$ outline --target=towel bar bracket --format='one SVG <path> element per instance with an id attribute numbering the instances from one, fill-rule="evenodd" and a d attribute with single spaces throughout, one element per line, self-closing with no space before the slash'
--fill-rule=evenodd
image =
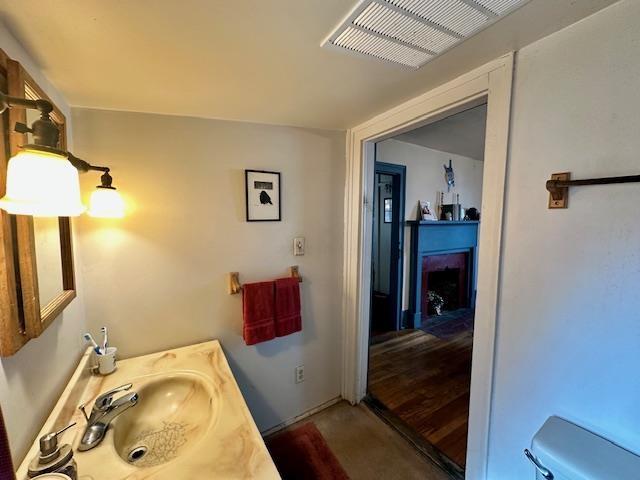
<path id="1" fill-rule="evenodd" d="M 239 277 L 239 272 L 230 272 L 228 275 L 228 294 L 236 294 L 240 293 L 242 289 L 242 285 L 240 284 Z"/>
<path id="2" fill-rule="evenodd" d="M 549 209 L 568 208 L 568 197 L 569 187 L 583 186 L 588 185 L 597 185 L 631 183 L 640 182 L 640 175 L 609 177 L 591 179 L 571 180 L 571 176 L 570 172 L 564 172 L 560 173 L 555 173 L 551 175 L 551 179 L 546 182 L 546 188 L 549 192 Z"/>

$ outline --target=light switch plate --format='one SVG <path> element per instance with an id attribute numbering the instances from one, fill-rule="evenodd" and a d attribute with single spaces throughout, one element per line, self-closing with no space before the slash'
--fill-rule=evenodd
<path id="1" fill-rule="evenodd" d="M 297 237 L 295 238 L 294 239 L 294 256 L 303 256 L 305 253 L 305 238 L 303 237 Z"/>

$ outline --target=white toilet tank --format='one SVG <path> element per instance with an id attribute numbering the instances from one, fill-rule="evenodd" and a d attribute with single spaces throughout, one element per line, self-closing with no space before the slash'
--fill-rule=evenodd
<path id="1" fill-rule="evenodd" d="M 536 466 L 536 480 L 606 480 L 640 480 L 640 457 L 591 432 L 558 417 L 552 416 L 544 424 L 532 439 L 531 452 L 524 452 Z"/>

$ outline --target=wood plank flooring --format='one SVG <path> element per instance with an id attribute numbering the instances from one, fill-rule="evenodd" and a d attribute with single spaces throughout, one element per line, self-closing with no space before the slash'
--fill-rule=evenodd
<path id="1" fill-rule="evenodd" d="M 462 332 L 448 339 L 441 339 L 420 330 L 405 330 L 388 340 L 370 346 L 369 393 L 422 437 L 459 466 L 464 467 L 465 462 L 469 407 L 470 378 L 471 374 L 472 330 Z"/>

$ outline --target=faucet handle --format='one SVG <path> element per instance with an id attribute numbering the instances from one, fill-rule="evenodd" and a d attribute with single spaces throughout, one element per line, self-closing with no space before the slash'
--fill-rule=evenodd
<path id="1" fill-rule="evenodd" d="M 97 410 L 102 411 L 106 410 L 112 403 L 114 394 L 131 389 L 134 384 L 130 383 L 129 384 L 125 384 L 108 391 L 98 396 L 95 401 L 93 409 Z"/>
<path id="2" fill-rule="evenodd" d="M 87 414 L 85 409 L 86 405 L 85 403 L 82 403 L 78 408 L 83 414 L 84 417 L 87 422 L 89 422 L 89 417 Z"/>

